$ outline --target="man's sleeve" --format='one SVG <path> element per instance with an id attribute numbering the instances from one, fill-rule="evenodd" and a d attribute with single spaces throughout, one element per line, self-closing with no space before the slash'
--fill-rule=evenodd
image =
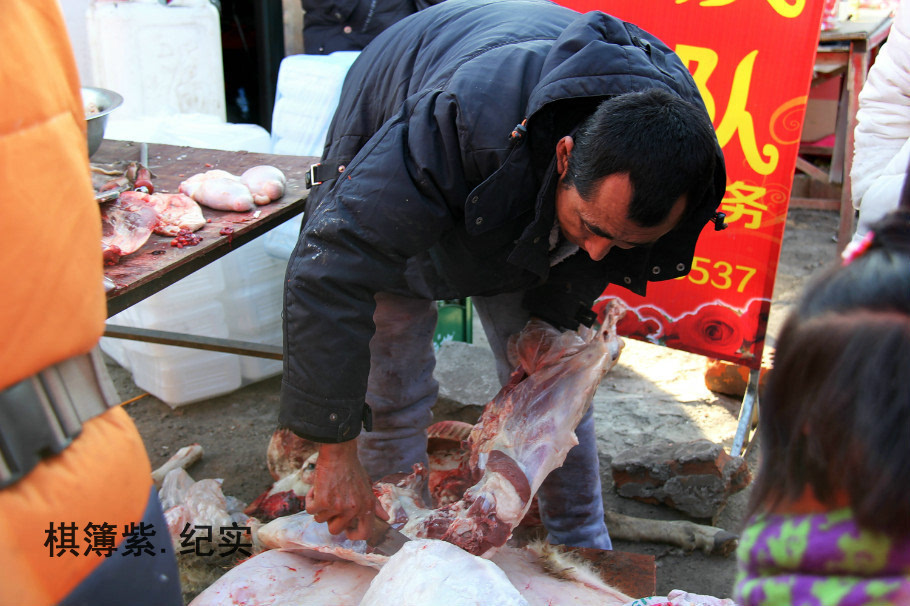
<path id="1" fill-rule="evenodd" d="M 428 94 L 388 121 L 357 155 L 328 191 L 310 211 L 288 268 L 284 307 L 285 340 L 283 380 L 279 424 L 310 440 L 341 443 L 357 436 L 365 418 L 364 401 L 369 370 L 369 344 L 375 329 L 372 318 L 375 307 L 374 294 L 402 283 L 406 259 L 429 248 L 460 216 L 457 201 L 464 199 L 460 153 L 453 103 Z"/>

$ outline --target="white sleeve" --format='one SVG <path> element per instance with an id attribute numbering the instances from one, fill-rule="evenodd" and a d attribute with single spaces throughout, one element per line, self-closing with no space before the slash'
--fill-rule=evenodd
<path id="1" fill-rule="evenodd" d="M 903 176 L 907 168 L 906 162 L 899 166 L 894 162 L 910 137 L 910 0 L 900 0 L 888 39 L 882 47 L 869 73 L 859 97 L 858 123 L 855 132 L 854 158 L 851 173 L 853 207 L 860 209 L 866 202 L 865 196 L 876 190 L 881 196 L 881 188 L 872 188 L 878 179 L 885 177 Z"/>

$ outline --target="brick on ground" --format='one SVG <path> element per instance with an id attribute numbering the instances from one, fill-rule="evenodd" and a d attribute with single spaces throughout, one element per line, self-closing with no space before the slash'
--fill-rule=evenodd
<path id="1" fill-rule="evenodd" d="M 729 496 L 746 487 L 751 480 L 751 474 L 745 461 L 740 457 L 731 457 L 720 445 L 704 439 L 683 443 L 661 442 L 634 448 L 621 453 L 612 460 L 612 475 L 618 495 L 649 503 L 661 503 L 681 511 L 695 518 L 714 518 L 723 508 Z"/>

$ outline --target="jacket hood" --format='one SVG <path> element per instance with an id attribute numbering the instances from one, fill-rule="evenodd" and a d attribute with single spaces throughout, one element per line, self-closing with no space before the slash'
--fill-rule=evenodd
<path id="1" fill-rule="evenodd" d="M 664 58 L 673 51 L 659 40 L 636 26 L 600 12 L 590 12 L 580 16 L 565 28 L 549 52 L 542 66 L 540 80 L 529 97 L 527 115 L 532 116 L 550 102 L 587 97 L 609 97 L 633 91 L 658 87 L 681 93 L 681 84 L 691 79 L 681 62 L 670 62 Z"/>

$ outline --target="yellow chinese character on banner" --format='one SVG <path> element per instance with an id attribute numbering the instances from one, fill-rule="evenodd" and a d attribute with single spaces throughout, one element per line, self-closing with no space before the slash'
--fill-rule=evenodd
<path id="1" fill-rule="evenodd" d="M 752 74 L 758 51 L 756 50 L 747 54 L 736 67 L 726 110 L 716 129 L 719 144 L 724 148 L 737 134 L 746 160 L 752 170 L 761 175 L 769 175 L 776 169 L 779 159 L 779 151 L 776 145 L 764 144 L 759 151 L 753 117 L 747 109 Z M 690 71 L 708 109 L 709 117 L 714 121 L 716 109 L 714 98 L 707 85 L 708 80 L 718 64 L 719 58 L 715 50 L 680 44 L 675 49 L 677 54 Z"/>
<path id="2" fill-rule="evenodd" d="M 805 7 L 805 0 L 795 0 L 791 3 L 786 0 L 768 0 L 770 6 L 780 15 L 787 18 L 796 18 L 801 14 Z M 705 7 L 717 7 L 732 4 L 736 0 L 701 0 L 698 6 Z M 675 0 L 676 4 L 683 4 L 689 0 Z"/>
<path id="3" fill-rule="evenodd" d="M 748 185 L 741 181 L 737 181 L 728 185 L 725 196 L 721 203 L 721 209 L 727 214 L 726 223 L 733 223 L 744 217 L 750 219 L 742 227 L 749 229 L 759 229 L 761 225 L 762 213 L 769 208 L 758 201 L 765 195 L 767 190 L 763 187 Z"/>

